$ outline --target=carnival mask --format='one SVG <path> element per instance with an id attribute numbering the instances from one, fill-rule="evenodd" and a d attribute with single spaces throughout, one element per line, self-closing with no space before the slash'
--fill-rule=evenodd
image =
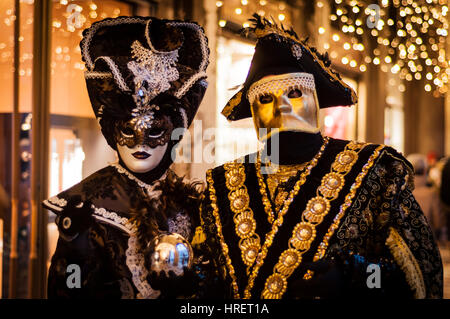
<path id="1" fill-rule="evenodd" d="M 281 131 L 298 131 L 311 133 L 315 133 L 319 132 L 318 118 L 318 104 L 313 75 L 306 73 L 287 73 L 287 74 L 268 76 L 252 84 L 248 92 L 248 99 L 250 103 L 255 126 L 257 131 L 258 139 L 262 140 L 270 137 L 273 133 Z"/>
<path id="2" fill-rule="evenodd" d="M 148 107 L 134 109 L 130 120 L 117 123 L 115 132 L 117 147 L 119 153 L 126 166 L 132 171 L 136 173 L 143 173 L 148 172 L 156 167 L 160 163 L 166 152 L 173 128 L 172 122 L 168 116 L 155 111 L 159 111 L 159 107 L 153 105 Z"/>

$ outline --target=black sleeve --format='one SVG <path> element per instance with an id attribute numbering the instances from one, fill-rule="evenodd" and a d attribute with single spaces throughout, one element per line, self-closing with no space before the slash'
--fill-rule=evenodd
<path id="1" fill-rule="evenodd" d="M 47 290 L 48 298 L 54 299 L 71 298 L 113 298 L 113 295 L 118 291 L 105 282 L 111 282 L 105 279 L 105 268 L 107 268 L 108 258 L 107 252 L 104 246 L 104 236 L 91 214 L 91 206 L 89 202 L 80 202 L 78 197 L 69 200 L 63 211 L 58 212 L 55 222 L 58 225 L 59 235 L 57 246 L 50 265 Z"/>

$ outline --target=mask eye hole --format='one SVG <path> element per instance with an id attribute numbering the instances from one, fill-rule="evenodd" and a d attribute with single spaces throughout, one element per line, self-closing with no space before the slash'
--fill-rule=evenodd
<path id="1" fill-rule="evenodd" d="M 130 138 L 134 136 L 134 130 L 133 132 L 132 128 L 128 127 L 125 127 L 121 129 L 121 134 L 125 137 L 126 137 Z"/>
<path id="2" fill-rule="evenodd" d="M 268 94 L 266 94 L 259 97 L 259 99 L 260 103 L 265 104 L 271 103 L 273 100 L 273 99 L 272 95 Z"/>
<path id="3" fill-rule="evenodd" d="M 290 98 L 298 98 L 302 96 L 302 92 L 298 89 L 293 89 L 289 91 L 288 96 Z"/>
<path id="4" fill-rule="evenodd" d="M 150 130 L 148 132 L 149 137 L 153 138 L 157 138 L 161 136 L 162 136 L 165 131 L 163 128 L 160 128 L 156 127 L 154 128 L 150 128 Z"/>

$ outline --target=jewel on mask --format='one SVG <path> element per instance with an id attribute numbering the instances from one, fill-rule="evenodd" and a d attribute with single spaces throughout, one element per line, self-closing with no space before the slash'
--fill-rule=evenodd
<path id="1" fill-rule="evenodd" d="M 302 55 L 302 51 L 301 47 L 297 44 L 293 44 L 295 45 L 292 45 L 291 50 L 294 57 L 298 60 L 300 59 Z"/>
<path id="2" fill-rule="evenodd" d="M 148 105 L 146 106 L 140 106 L 132 110 L 132 115 L 133 119 L 131 120 L 131 124 L 135 126 L 136 129 L 141 130 L 147 129 L 151 127 L 154 121 L 154 110 L 159 110 L 159 106 L 153 105 Z"/>

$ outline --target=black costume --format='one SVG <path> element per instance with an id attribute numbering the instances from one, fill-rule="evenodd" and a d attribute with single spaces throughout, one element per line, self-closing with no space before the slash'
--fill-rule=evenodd
<path id="1" fill-rule="evenodd" d="M 278 135 L 280 143 L 279 176 L 261 173 L 271 164 L 264 160 L 264 152 L 255 153 L 207 171 L 207 188 L 202 209 L 202 223 L 206 238 L 204 245 L 215 255 L 215 263 L 227 285 L 226 298 L 302 298 L 353 297 L 442 298 L 442 262 L 431 231 L 419 206 L 412 195 L 413 173 L 411 166 L 401 154 L 387 146 L 322 137 L 320 133 L 282 132 Z M 292 30 L 286 30 L 255 15 L 255 26 L 251 29 L 258 39 L 248 77 L 242 88 L 228 103 L 222 113 L 231 121 L 251 116 L 248 91 L 252 84 L 265 76 L 306 71 L 314 76 L 320 107 L 356 104 L 356 95 L 329 66 L 329 60 L 298 38 Z M 375 264 L 381 275 L 381 288 L 370 288 L 368 282 L 370 264 Z M 265 144 L 267 150 L 272 136 Z"/>
<path id="2" fill-rule="evenodd" d="M 149 281 L 149 258 L 146 254 L 147 243 L 161 232 L 178 233 L 191 242 L 198 222 L 198 211 L 201 190 L 196 183 L 185 182 L 168 168 L 172 162 L 171 151 L 177 142 L 169 138 L 175 128 L 187 129 L 192 121 L 207 87 L 205 79 L 209 53 L 206 37 L 202 28 L 193 22 L 175 21 L 144 17 L 120 17 L 97 22 L 83 32 L 83 39 L 80 44 L 83 58 L 87 68 L 85 75 L 88 91 L 94 111 L 108 144 L 116 150 L 119 144 L 131 147 L 137 144 L 148 145 L 152 148 L 168 144 L 166 152 L 157 167 L 146 173 L 134 173 L 129 170 L 120 156 L 120 161 L 98 171 L 71 188 L 45 201 L 42 205 L 57 214 L 56 221 L 60 235 L 50 269 L 48 283 L 48 298 L 154 298 L 163 297 L 173 293 L 164 291 L 164 286 L 154 287 L 155 282 Z M 81 288 L 68 288 L 66 281 L 69 274 L 66 269 L 72 263 L 81 267 Z M 200 293 L 192 290 L 196 283 L 191 282 L 185 291 L 178 291 L 180 296 L 189 296 Z"/>

